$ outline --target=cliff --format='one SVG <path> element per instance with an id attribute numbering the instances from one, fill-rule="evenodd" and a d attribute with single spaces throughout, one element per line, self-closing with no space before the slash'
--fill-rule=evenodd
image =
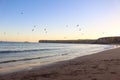
<path id="1" fill-rule="evenodd" d="M 120 37 L 102 37 L 104 38 L 99 38 L 98 41 L 97 39 L 95 43 L 100 44 L 120 44 Z"/>
<path id="2" fill-rule="evenodd" d="M 120 37 L 102 37 L 104 38 L 100 38 L 96 40 L 89 40 L 91 39 L 85 40 L 39 40 L 39 43 L 76 43 L 89 44 L 120 44 Z"/>

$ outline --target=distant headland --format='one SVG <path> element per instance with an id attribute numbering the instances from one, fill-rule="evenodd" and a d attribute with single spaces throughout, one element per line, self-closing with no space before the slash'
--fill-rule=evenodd
<path id="1" fill-rule="evenodd" d="M 75 40 L 39 40 L 39 43 L 75 43 L 88 44 L 120 44 L 120 36 L 115 36 L 117 37 L 104 37 L 97 39 L 87 39 L 81 40 L 83 39 Z"/>

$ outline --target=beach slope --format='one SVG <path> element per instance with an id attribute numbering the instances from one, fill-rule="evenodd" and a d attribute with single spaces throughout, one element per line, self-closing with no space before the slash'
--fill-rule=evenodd
<path id="1" fill-rule="evenodd" d="M 115 48 L 117 49 L 113 49 L 101 52 L 94 54 L 81 57 L 71 60 L 59 62 L 52 65 L 47 66 L 40 68 L 38 68 L 27 71 L 16 72 L 14 73 L 3 75 L 0 76 L 0 80 L 120 80 L 120 48 Z"/>

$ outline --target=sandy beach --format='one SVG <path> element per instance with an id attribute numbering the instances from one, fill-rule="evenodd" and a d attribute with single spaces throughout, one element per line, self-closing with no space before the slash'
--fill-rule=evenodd
<path id="1" fill-rule="evenodd" d="M 40 68 L 36 68 L 31 70 L 16 72 L 8 74 L 0 75 L 0 80 L 120 80 L 120 48 L 116 48 L 116 49 L 107 50 L 107 51 L 100 52 L 96 54 L 89 55 L 81 57 L 71 60 L 59 62 L 54 64 L 50 65 Z"/>

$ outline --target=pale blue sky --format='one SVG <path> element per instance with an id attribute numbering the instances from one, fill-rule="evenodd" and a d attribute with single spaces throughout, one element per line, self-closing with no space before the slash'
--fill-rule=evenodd
<path id="1" fill-rule="evenodd" d="M 95 39 L 100 37 L 109 36 L 119 36 L 120 34 L 120 0 L 0 0 L 0 40 L 9 41 L 37 41 L 40 39 L 89 39 L 87 38 Z M 79 23 L 79 27 L 75 26 Z M 46 31 L 43 30 L 46 28 Z M 33 29 L 35 30 L 33 32 L 32 29 Z M 34 28 L 34 24 L 36 27 Z M 68 25 L 68 27 L 65 26 Z M 81 29 L 80 31 L 78 30 Z"/>

